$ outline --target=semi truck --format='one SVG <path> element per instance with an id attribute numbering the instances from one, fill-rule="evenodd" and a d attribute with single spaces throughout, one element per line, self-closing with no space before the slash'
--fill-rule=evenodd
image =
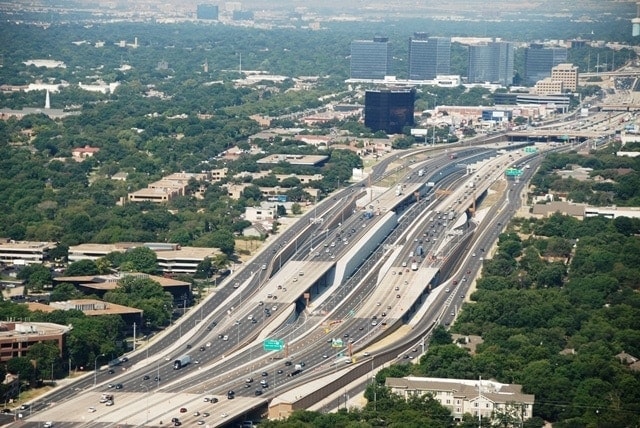
<path id="1" fill-rule="evenodd" d="M 174 370 L 177 370 L 191 363 L 192 360 L 190 355 L 183 355 L 174 360 L 173 367 Z"/>

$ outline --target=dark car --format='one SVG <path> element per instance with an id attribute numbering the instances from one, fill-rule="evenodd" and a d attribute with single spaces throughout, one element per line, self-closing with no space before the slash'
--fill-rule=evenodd
<path id="1" fill-rule="evenodd" d="M 119 383 L 115 385 L 115 389 L 123 389 L 123 384 Z"/>
<path id="2" fill-rule="evenodd" d="M 123 357 L 120 359 L 122 363 L 128 362 L 129 361 L 128 357 Z"/>
<path id="3" fill-rule="evenodd" d="M 149 377 L 151 376 L 145 375 L 143 376 L 143 380 L 148 380 L 151 378 Z"/>
<path id="4" fill-rule="evenodd" d="M 255 390 L 255 395 L 257 396 L 262 395 L 263 391 L 262 393 L 262 390 Z"/>
<path id="5" fill-rule="evenodd" d="M 268 376 L 268 372 L 264 371 L 263 373 L 262 371 L 262 376 L 264 377 Z"/>
<path id="6" fill-rule="evenodd" d="M 109 369 L 108 372 L 110 374 L 114 374 L 115 373 L 114 369 Z"/>
<path id="7" fill-rule="evenodd" d="M 292 364 L 292 362 L 290 361 L 285 361 L 285 366 L 291 366 Z M 332 340 L 328 341 L 331 342 L 331 341 Z"/>

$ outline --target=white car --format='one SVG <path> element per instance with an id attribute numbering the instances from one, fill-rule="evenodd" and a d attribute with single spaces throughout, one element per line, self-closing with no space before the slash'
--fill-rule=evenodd
<path id="1" fill-rule="evenodd" d="M 48 421 L 44 423 L 43 427 L 46 428 L 52 428 L 54 426 L 53 423 L 54 422 Z"/>
<path id="2" fill-rule="evenodd" d="M 88 410 L 89 413 L 93 413 L 96 412 L 96 408 L 94 407 L 89 407 Z"/>
<path id="3" fill-rule="evenodd" d="M 224 335 L 223 338 L 224 341 L 228 341 L 229 339 L 228 335 Z"/>
<path id="4" fill-rule="evenodd" d="M 272 306 L 271 310 L 274 311 L 278 310 L 277 309 L 277 306 L 273 305 L 275 306 Z"/>
<path id="5" fill-rule="evenodd" d="M 229 414 L 223 413 L 221 414 L 221 418 L 226 418 L 228 415 Z"/>

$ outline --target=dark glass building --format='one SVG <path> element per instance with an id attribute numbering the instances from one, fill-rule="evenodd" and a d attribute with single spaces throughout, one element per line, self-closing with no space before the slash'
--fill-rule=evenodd
<path id="1" fill-rule="evenodd" d="M 382 79 L 393 74 L 391 45 L 387 37 L 381 37 L 377 36 L 372 40 L 356 40 L 351 43 L 351 54 L 350 77 L 354 79 Z"/>
<path id="2" fill-rule="evenodd" d="M 468 75 L 468 83 L 497 83 L 507 87 L 513 83 L 514 65 L 514 47 L 512 43 L 506 42 L 491 42 L 483 44 L 469 46 Z"/>
<path id="3" fill-rule="evenodd" d="M 374 132 L 379 131 L 383 131 L 388 134 L 397 134 L 402 133 L 404 126 L 414 126 L 414 108 L 416 91 L 413 87 L 412 89 L 387 89 L 365 92 L 365 107 L 364 112 L 365 126 Z"/>
<path id="4" fill-rule="evenodd" d="M 450 38 L 442 37 L 428 37 L 426 33 L 416 32 L 409 42 L 409 80 L 431 80 L 435 78 L 439 75 L 446 75 L 450 74 L 450 65 L 451 43 Z"/>
<path id="5" fill-rule="evenodd" d="M 525 51 L 525 84 L 532 87 L 538 81 L 551 76 L 551 69 L 558 64 L 567 62 L 567 49 L 563 47 L 545 48 L 541 45 L 537 44 L 531 44 Z"/>
<path id="6" fill-rule="evenodd" d="M 196 15 L 197 19 L 210 20 L 218 20 L 219 10 L 218 5 L 208 4 L 197 4 L 197 10 Z"/>

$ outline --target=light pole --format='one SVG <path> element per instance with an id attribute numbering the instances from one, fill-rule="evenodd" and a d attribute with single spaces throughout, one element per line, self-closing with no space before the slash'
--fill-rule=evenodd
<path id="1" fill-rule="evenodd" d="M 106 354 L 101 354 L 97 356 L 96 356 L 94 360 L 94 388 L 97 384 L 97 362 L 98 358 L 106 356 L 104 355 Z"/>
<path id="2" fill-rule="evenodd" d="M 159 389 L 160 376 L 159 375 L 159 369 L 160 361 L 158 361 L 157 364 L 157 373 L 156 377 L 157 385 L 157 389 Z"/>
<path id="3" fill-rule="evenodd" d="M 237 329 L 237 345 L 239 345 L 239 330 L 241 322 L 242 321 L 238 320 L 236 321 Z"/>

